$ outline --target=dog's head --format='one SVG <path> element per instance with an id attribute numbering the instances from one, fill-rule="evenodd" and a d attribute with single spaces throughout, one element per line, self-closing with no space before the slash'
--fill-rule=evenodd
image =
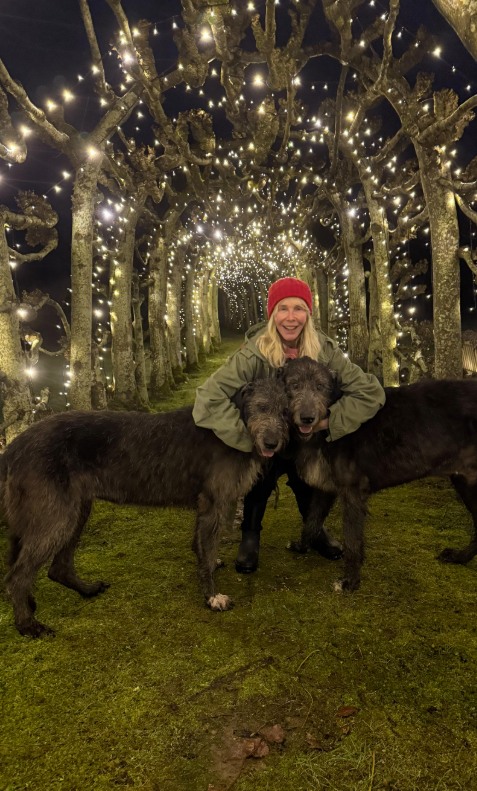
<path id="1" fill-rule="evenodd" d="M 234 397 L 234 401 L 240 410 L 242 419 L 251 435 L 255 448 L 261 457 L 271 457 L 282 450 L 288 442 L 289 436 L 289 418 L 288 401 L 283 381 L 277 378 L 259 379 L 245 385 Z"/>
<path id="2" fill-rule="evenodd" d="M 282 376 L 287 396 L 291 419 L 302 439 L 309 439 L 317 430 L 318 423 L 327 417 L 329 406 L 337 400 L 339 393 L 336 377 L 327 366 L 308 357 L 292 359 L 284 366 Z"/>

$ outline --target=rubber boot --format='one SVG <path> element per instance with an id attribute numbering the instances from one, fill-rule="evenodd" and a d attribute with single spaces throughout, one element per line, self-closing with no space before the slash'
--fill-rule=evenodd
<path id="1" fill-rule="evenodd" d="M 262 527 L 262 519 L 266 508 L 267 502 L 259 502 L 251 505 L 247 503 L 247 498 L 245 498 L 244 507 L 244 519 L 242 523 L 242 537 L 235 563 L 235 567 L 237 572 L 244 574 L 252 573 L 256 571 L 258 567 L 260 542 L 260 534 Z"/>
<path id="2" fill-rule="evenodd" d="M 308 517 L 309 512 L 314 490 L 309 486 L 293 471 L 289 471 L 289 479 L 288 484 L 294 492 L 298 507 L 304 523 Z M 341 558 L 343 554 L 343 548 L 339 541 L 330 536 L 323 524 L 321 524 L 321 529 L 315 535 L 313 541 L 312 548 L 324 557 L 331 560 L 335 560 Z M 320 501 L 322 513 L 318 521 L 323 522 L 330 510 L 332 505 L 336 499 L 334 495 L 323 492 L 322 494 L 323 502 Z"/>

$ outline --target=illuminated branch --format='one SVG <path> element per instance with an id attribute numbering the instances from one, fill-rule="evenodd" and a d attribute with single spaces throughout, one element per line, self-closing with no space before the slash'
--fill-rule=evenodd
<path id="1" fill-rule="evenodd" d="M 473 211 L 464 201 L 459 194 L 455 193 L 455 197 L 459 207 L 464 214 L 473 222 L 477 224 L 477 212 Z"/>
<path id="2" fill-rule="evenodd" d="M 0 58 L 0 81 L 6 92 L 15 98 L 19 105 L 34 122 L 40 126 L 52 146 L 63 151 L 66 149 L 69 139 L 67 135 L 57 129 L 46 117 L 45 112 L 32 103 L 21 83 L 12 79 L 2 60 Z"/>
<path id="3" fill-rule="evenodd" d="M 339 142 L 341 135 L 343 104 L 343 97 L 347 75 L 349 70 L 348 66 L 343 66 L 341 70 L 336 99 L 335 116 L 335 127 L 333 147 L 332 153 L 330 159 L 330 177 L 333 177 L 336 171 Z"/>
<path id="4" fill-rule="evenodd" d="M 477 278 L 477 260 L 473 259 L 469 248 L 465 247 L 460 247 L 458 252 L 460 258 L 466 262 L 469 268 L 472 272 L 475 278 Z"/>
<path id="5" fill-rule="evenodd" d="M 388 71 L 393 57 L 392 48 L 392 37 L 394 30 L 396 21 L 399 11 L 400 4 L 399 0 L 390 0 L 390 7 L 386 20 L 383 33 L 383 54 L 379 74 L 373 89 L 375 92 L 379 92 L 381 88 L 384 84 L 387 78 Z"/>
<path id="6" fill-rule="evenodd" d="M 103 63 L 88 3 L 88 0 L 79 0 L 80 10 L 92 57 L 94 81 L 99 94 L 114 99 L 115 95 L 106 80 Z"/>

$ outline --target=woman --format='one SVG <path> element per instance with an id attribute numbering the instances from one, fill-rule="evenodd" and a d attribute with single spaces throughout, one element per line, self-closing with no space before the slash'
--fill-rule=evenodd
<path id="1" fill-rule="evenodd" d="M 375 376 L 366 373 L 348 359 L 335 342 L 314 327 L 312 319 L 312 295 L 309 286 L 302 280 L 292 277 L 284 277 L 272 284 L 268 292 L 268 324 L 254 326 L 246 333 L 246 341 L 234 355 L 198 388 L 193 413 L 194 420 L 198 426 L 210 429 L 228 445 L 246 452 L 252 452 L 251 439 L 241 419 L 239 410 L 231 399 L 244 384 L 259 378 L 274 376 L 277 370 L 289 359 L 304 356 L 308 356 L 325 364 L 336 373 L 343 396 L 329 409 L 329 417 L 321 421 L 318 427 L 328 431 L 328 440 L 333 441 L 356 430 L 360 425 L 375 415 L 386 399 L 384 391 Z M 269 473 L 257 483 L 245 498 L 241 542 L 236 562 L 237 572 L 248 573 L 255 571 L 258 565 L 261 524 L 269 496 L 281 474 L 288 473 L 288 483 L 294 492 L 302 518 L 306 519 L 313 490 L 298 477 L 293 461 L 274 457 Z M 341 546 L 323 530 L 317 550 L 326 557 L 333 559 L 341 556 Z"/>

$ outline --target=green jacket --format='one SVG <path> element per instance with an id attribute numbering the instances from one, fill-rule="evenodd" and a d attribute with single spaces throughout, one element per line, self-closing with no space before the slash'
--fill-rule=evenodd
<path id="1" fill-rule="evenodd" d="M 246 335 L 246 341 L 228 360 L 197 389 L 193 413 L 194 421 L 198 426 L 211 429 L 224 443 L 241 451 L 251 452 L 252 444 L 250 436 L 240 416 L 239 410 L 231 399 L 244 384 L 259 378 L 268 378 L 274 376 L 276 372 L 257 348 L 256 341 L 267 325 L 261 324 L 250 328 Z M 373 416 L 385 402 L 385 393 L 376 377 L 363 371 L 349 360 L 334 341 L 318 330 L 321 350 L 317 359 L 336 373 L 343 396 L 330 408 L 328 441 L 332 441 L 352 432 Z"/>

